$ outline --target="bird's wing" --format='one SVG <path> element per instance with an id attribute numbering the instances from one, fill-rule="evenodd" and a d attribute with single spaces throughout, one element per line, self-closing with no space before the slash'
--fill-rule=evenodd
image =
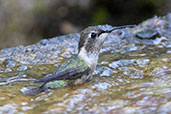
<path id="1" fill-rule="evenodd" d="M 27 95 L 34 95 L 42 92 L 47 90 L 47 86 L 44 85 L 48 84 L 46 83 L 54 80 L 58 80 L 71 79 L 75 79 L 80 77 L 85 74 L 89 72 L 90 69 L 88 68 L 87 70 L 83 71 L 79 72 L 81 71 L 78 69 L 73 68 L 66 70 L 66 71 L 58 73 L 57 75 L 54 73 L 46 76 L 35 81 L 38 82 L 36 83 L 43 82 L 43 84 L 41 86 L 29 89 L 30 88 L 26 88 L 25 90 L 25 88 L 21 90 L 21 92 Z"/>
<path id="2" fill-rule="evenodd" d="M 87 74 L 90 70 L 88 67 L 86 70 L 82 71 L 78 68 L 71 68 L 69 69 L 68 69 L 62 72 L 57 73 L 59 74 L 54 73 L 46 76 L 42 78 L 36 80 L 35 83 L 39 83 L 48 82 L 55 80 L 69 80 L 76 79 L 80 77 L 85 74 Z"/>
<path id="3" fill-rule="evenodd" d="M 46 76 L 35 81 L 36 83 L 47 82 L 55 80 L 69 80 L 78 78 L 87 73 L 91 70 L 90 69 L 87 65 L 80 57 L 77 56 L 69 60 L 64 63 L 52 74 L 46 75 Z"/>

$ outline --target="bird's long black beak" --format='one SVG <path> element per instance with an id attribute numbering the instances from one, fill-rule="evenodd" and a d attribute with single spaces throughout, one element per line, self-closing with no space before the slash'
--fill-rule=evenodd
<path id="1" fill-rule="evenodd" d="M 126 28 L 132 28 L 136 26 L 137 25 L 126 25 L 122 26 L 114 27 L 112 30 L 104 31 L 105 33 L 109 33 L 115 30 Z"/>
<path id="2" fill-rule="evenodd" d="M 132 28 L 136 26 L 137 25 L 126 25 L 122 26 L 114 27 L 114 28 L 110 30 L 105 30 L 107 31 L 104 30 L 99 33 L 98 36 L 102 34 L 103 33 L 109 33 L 115 30 L 126 28 Z"/>

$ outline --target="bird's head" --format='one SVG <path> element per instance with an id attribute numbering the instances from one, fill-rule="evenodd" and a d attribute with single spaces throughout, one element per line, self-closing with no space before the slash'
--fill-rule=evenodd
<path id="1" fill-rule="evenodd" d="M 80 37 L 79 45 L 78 47 L 79 53 L 78 55 L 82 58 L 88 63 L 92 65 L 93 64 L 97 63 L 98 55 L 101 48 L 105 40 L 112 31 L 119 29 L 121 29 L 129 27 L 134 27 L 134 25 L 128 25 L 124 26 L 114 27 L 113 29 L 109 30 L 105 30 L 103 29 L 99 26 L 92 26 L 85 29 L 81 32 Z"/>
<path id="2" fill-rule="evenodd" d="M 103 43 L 109 34 L 110 33 L 109 31 L 105 31 L 100 28 L 101 27 L 96 26 L 92 26 L 90 27 L 89 27 L 83 30 L 80 35 L 79 50 L 79 52 L 84 49 L 84 51 L 85 49 L 87 53 L 98 53 Z"/>

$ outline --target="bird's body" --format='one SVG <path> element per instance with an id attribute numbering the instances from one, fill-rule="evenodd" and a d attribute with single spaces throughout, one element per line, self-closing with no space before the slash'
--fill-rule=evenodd
<path id="1" fill-rule="evenodd" d="M 131 26 L 123 26 L 117 27 L 109 31 L 105 31 L 103 30 L 98 26 L 93 26 L 85 29 L 81 32 L 79 45 L 78 50 L 78 54 L 74 57 L 66 61 L 51 74 L 47 75 L 42 78 L 36 80 L 35 82 L 38 83 L 43 83 L 43 85 L 39 87 L 31 89 L 25 90 L 27 91 L 21 91 L 25 94 L 33 95 L 44 91 L 48 88 L 55 84 L 55 81 L 56 80 L 74 80 L 74 84 L 80 84 L 86 81 L 91 78 L 94 70 L 95 70 L 97 63 L 100 49 L 101 49 L 103 43 L 107 37 L 113 30 L 120 29 L 128 27 L 133 27 Z M 54 82 L 54 83 L 48 83 L 50 82 Z"/>
<path id="2" fill-rule="evenodd" d="M 46 90 L 49 88 L 52 89 L 58 88 L 60 85 L 59 81 L 55 81 L 58 80 L 73 80 L 75 85 L 83 83 L 83 81 L 85 81 L 90 77 L 91 77 L 93 72 L 85 62 L 80 56 L 75 56 L 62 64 L 51 74 L 49 74 L 41 78 L 36 80 L 35 83 L 43 83 L 43 85 L 39 87 L 35 88 L 29 89 L 22 91 L 25 95 L 26 94 L 32 95 L 37 94 Z"/>
<path id="3" fill-rule="evenodd" d="M 91 70 L 89 67 L 81 57 L 77 56 L 76 56 L 72 58 L 60 65 L 56 71 L 51 74 L 48 75 L 42 78 L 36 80 L 35 82 L 38 83 L 45 83 L 55 80 L 75 80 L 80 78 L 84 75 L 86 75 L 90 74 Z"/>

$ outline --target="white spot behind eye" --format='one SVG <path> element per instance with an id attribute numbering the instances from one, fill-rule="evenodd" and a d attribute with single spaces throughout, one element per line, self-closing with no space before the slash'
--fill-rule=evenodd
<path id="1" fill-rule="evenodd" d="M 91 31 L 88 35 L 89 38 L 91 38 L 91 34 L 94 33 L 96 33 L 96 31 Z"/>

